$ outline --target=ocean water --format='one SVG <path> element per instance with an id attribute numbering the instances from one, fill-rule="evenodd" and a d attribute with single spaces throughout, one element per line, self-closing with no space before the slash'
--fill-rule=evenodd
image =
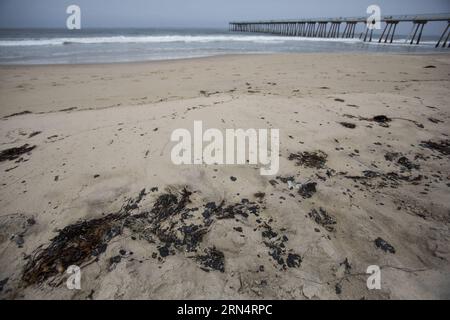
<path id="1" fill-rule="evenodd" d="M 373 43 L 365 43 L 359 39 L 334 39 L 291 37 L 264 34 L 231 32 L 219 29 L 88 29 L 76 30 L 54 29 L 23 29 L 19 30 L 3 29 L 0 33 L 0 64 L 67 64 L 123 62 L 177 59 L 233 54 L 251 54 L 304 52 L 308 53 L 321 52 L 378 52 L 401 53 L 423 53 L 450 52 L 448 48 L 434 48 L 436 37 L 424 37 L 419 45 L 410 45 L 405 43 L 407 37 L 398 35 L 392 44 L 377 43 L 378 36 Z"/>

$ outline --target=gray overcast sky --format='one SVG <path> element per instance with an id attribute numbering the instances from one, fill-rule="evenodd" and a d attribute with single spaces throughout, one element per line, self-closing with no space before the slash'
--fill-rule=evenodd
<path id="1" fill-rule="evenodd" d="M 377 4 L 382 8 L 382 14 L 437 13 L 450 12 L 450 0 L 345 0 L 237 0 L 112 0 L 0 0 L 0 28 L 43 27 L 49 27 L 64 28 L 67 16 L 66 7 L 71 4 L 78 4 L 81 8 L 83 28 L 96 27 L 227 27 L 227 23 L 231 20 L 324 17 L 352 16 L 364 16 L 368 5 Z"/>

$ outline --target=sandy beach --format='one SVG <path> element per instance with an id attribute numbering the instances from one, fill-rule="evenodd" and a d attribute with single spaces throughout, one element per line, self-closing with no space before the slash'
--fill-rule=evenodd
<path id="1" fill-rule="evenodd" d="M 450 299 L 450 102 L 450 55 L 349 54 L 293 54 L 224 56 L 160 62 L 80 65 L 0 66 L 0 208 L 0 297 L 4 299 L 433 299 Z M 262 176 L 257 165 L 174 165 L 171 160 L 171 133 L 178 128 L 192 129 L 195 120 L 202 120 L 205 128 L 271 128 L 280 130 L 280 170 L 275 176 Z M 67 265 L 81 266 L 81 290 L 67 290 Z M 370 264 L 381 268 L 381 290 L 369 290 L 366 284 Z"/>

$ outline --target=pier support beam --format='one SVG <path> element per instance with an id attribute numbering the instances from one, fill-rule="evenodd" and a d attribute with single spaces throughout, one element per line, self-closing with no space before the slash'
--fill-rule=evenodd
<path id="1" fill-rule="evenodd" d="M 341 22 L 332 22 L 327 36 L 329 38 L 338 38 L 339 36 L 339 31 Z"/>
<path id="2" fill-rule="evenodd" d="M 318 25 L 317 31 L 315 35 L 316 37 L 325 38 L 327 35 L 326 28 L 327 30 L 327 22 L 319 22 Z"/>
<path id="3" fill-rule="evenodd" d="M 450 21 L 448 21 L 448 23 L 445 29 L 435 46 L 436 48 L 439 47 L 439 46 L 441 42 L 444 38 L 445 36 L 445 40 L 442 45 L 442 48 L 445 48 L 446 44 L 449 39 L 450 35 L 450 32 L 447 33 L 450 27 Z M 449 48 L 450 46 L 450 41 L 448 46 Z M 447 34 L 447 36 L 445 35 Z"/>
<path id="4" fill-rule="evenodd" d="M 373 37 L 373 29 L 371 29 L 367 28 L 366 26 L 366 30 L 365 35 L 363 41 L 366 42 L 367 40 L 368 34 L 369 36 L 368 42 L 371 42 Z M 370 30 L 370 34 L 369 31 L 369 29 Z"/>
<path id="5" fill-rule="evenodd" d="M 419 21 L 413 21 L 413 28 L 411 34 L 414 30 L 414 32 L 410 40 L 410 44 L 414 44 L 413 43 L 416 38 L 416 35 L 418 35 L 416 42 L 416 44 L 419 44 L 421 39 L 424 26 L 427 22 L 428 21 L 421 21 L 417 20 Z"/>
<path id="6" fill-rule="evenodd" d="M 380 44 L 384 37 L 384 43 L 387 43 L 390 35 L 390 43 L 394 42 L 393 41 L 397 25 L 400 22 L 398 21 L 388 21 L 387 20 L 386 25 L 381 36 L 378 41 Z M 392 30 L 392 34 L 391 32 Z"/>
<path id="7" fill-rule="evenodd" d="M 305 36 L 308 37 L 314 37 L 316 32 L 316 22 L 308 22 L 307 31 Z"/>
<path id="8" fill-rule="evenodd" d="M 355 34 L 355 31 L 357 22 L 354 22 L 352 27 L 351 34 L 351 38 L 354 38 Z"/>
<path id="9" fill-rule="evenodd" d="M 356 22 L 346 22 L 346 26 L 342 35 L 342 38 L 353 38 L 354 36 L 355 29 L 356 25 Z"/>

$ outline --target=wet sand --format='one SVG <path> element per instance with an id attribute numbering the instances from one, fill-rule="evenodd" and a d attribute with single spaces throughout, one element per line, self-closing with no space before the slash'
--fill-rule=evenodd
<path id="1" fill-rule="evenodd" d="M 19 299 L 177 299 L 218 298 L 245 299 L 450 299 L 450 204 L 449 125 L 450 55 L 293 54 L 233 56 L 146 63 L 56 66 L 0 66 L 0 169 L 3 173 L 0 178 L 0 297 Z M 194 120 L 201 120 L 206 128 L 280 128 L 280 170 L 276 176 L 262 176 L 256 165 L 174 165 L 170 160 L 172 130 L 179 128 L 193 129 Z M 81 290 L 68 290 L 65 285 L 67 264 L 82 266 Z M 367 290 L 367 266 L 378 265 L 381 269 L 381 290 Z"/>

